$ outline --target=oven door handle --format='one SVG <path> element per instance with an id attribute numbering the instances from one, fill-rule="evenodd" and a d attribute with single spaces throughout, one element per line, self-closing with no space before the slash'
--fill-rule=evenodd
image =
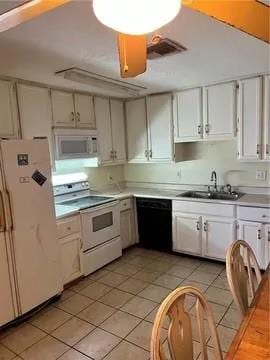
<path id="1" fill-rule="evenodd" d="M 80 211 L 81 214 L 85 214 L 94 212 L 95 211 L 101 210 L 112 207 L 119 204 L 119 200 L 115 200 L 117 201 L 112 201 L 101 204 L 96 206 L 90 207 L 86 209 Z"/>

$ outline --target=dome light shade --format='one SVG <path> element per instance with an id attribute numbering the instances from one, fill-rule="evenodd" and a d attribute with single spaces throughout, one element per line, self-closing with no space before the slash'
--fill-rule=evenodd
<path id="1" fill-rule="evenodd" d="M 175 18 L 181 7 L 181 0 L 93 0 L 93 5 L 94 13 L 101 23 L 119 32 L 132 35 L 141 35 L 153 32 L 154 31 L 165 25 Z"/>

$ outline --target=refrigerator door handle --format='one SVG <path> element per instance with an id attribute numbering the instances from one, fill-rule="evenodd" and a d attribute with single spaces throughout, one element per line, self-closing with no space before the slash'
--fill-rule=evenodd
<path id="1" fill-rule="evenodd" d="M 6 219 L 4 205 L 3 194 L 1 190 L 0 192 L 0 232 L 5 232 L 6 230 Z"/>
<path id="2" fill-rule="evenodd" d="M 9 223 L 9 227 L 8 225 L 9 230 L 14 230 L 14 225 L 12 213 L 12 206 L 10 193 L 6 188 L 6 192 L 5 190 L 7 196 L 8 210 L 7 218 Z"/>

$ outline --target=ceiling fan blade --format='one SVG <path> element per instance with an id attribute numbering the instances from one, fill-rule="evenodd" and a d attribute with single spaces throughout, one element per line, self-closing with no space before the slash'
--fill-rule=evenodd
<path id="1" fill-rule="evenodd" d="M 57 7 L 67 3 L 72 0 L 33 0 L 27 1 L 27 0 L 20 5 L 9 10 L 5 12 L 0 15 L 0 32 L 3 32 L 31 19 L 44 13 Z"/>
<path id="2" fill-rule="evenodd" d="M 136 77 L 136 76 L 145 72 L 146 71 L 147 53 L 147 37 L 144 35 L 129 35 L 121 33 L 118 33 L 118 49 L 119 53 L 120 69 L 121 77 L 124 78 Z"/>
<path id="3" fill-rule="evenodd" d="M 214 18 L 240 30 L 265 42 L 270 43 L 270 7 L 261 1 L 255 0 L 213 0 L 183 0 L 183 5 L 191 8 Z"/>

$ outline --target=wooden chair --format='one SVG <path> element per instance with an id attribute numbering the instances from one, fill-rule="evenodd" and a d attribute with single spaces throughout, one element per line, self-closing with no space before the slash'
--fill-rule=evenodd
<path id="1" fill-rule="evenodd" d="M 151 341 L 151 360 L 167 360 L 163 344 L 161 342 L 161 336 L 162 326 L 168 315 L 170 322 L 167 335 L 167 341 L 171 360 L 193 360 L 193 346 L 191 320 L 189 313 L 185 309 L 184 304 L 186 295 L 193 295 L 196 299 L 196 316 L 199 333 L 201 348 L 201 355 L 203 360 L 208 360 L 206 341 L 207 341 L 204 324 L 205 315 L 208 322 L 213 346 L 215 350 L 215 360 L 222 360 L 222 354 L 219 341 L 213 314 L 211 309 L 204 295 L 197 289 L 190 286 L 175 289 L 162 303 L 158 311 L 153 325 Z"/>
<path id="2" fill-rule="evenodd" d="M 226 268 L 227 278 L 229 285 L 231 291 L 235 302 L 241 313 L 243 317 L 244 316 L 249 306 L 248 299 L 248 287 L 249 287 L 251 296 L 254 297 L 256 286 L 255 282 L 259 284 L 261 280 L 261 275 L 258 263 L 253 251 L 249 245 L 243 240 L 238 240 L 231 244 L 227 251 L 226 258 Z M 252 268 L 255 272 L 255 277 L 254 274 Z"/>

